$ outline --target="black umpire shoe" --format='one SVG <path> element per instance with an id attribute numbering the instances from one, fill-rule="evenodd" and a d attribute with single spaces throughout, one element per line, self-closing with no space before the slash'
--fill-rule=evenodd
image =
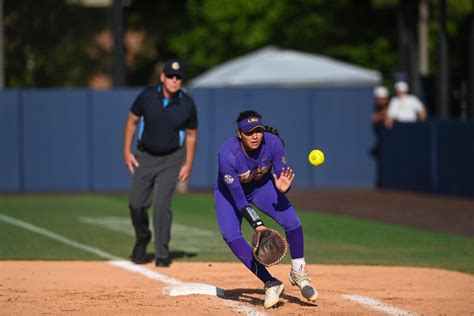
<path id="1" fill-rule="evenodd" d="M 165 257 L 167 258 L 156 258 L 155 265 L 157 267 L 169 267 L 171 263 L 171 261 L 169 257 Z"/>
<path id="2" fill-rule="evenodd" d="M 135 263 L 136 264 L 145 264 L 151 261 L 147 258 L 146 253 L 148 242 L 144 243 L 143 242 L 139 243 L 137 242 L 134 247 L 132 253 L 131 257 L 131 261 Z"/>

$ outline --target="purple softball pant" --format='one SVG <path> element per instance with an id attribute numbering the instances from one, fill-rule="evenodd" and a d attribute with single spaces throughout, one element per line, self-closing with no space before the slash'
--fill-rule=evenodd
<path id="1" fill-rule="evenodd" d="M 247 195 L 247 200 L 263 212 L 275 220 L 287 233 L 296 229 L 301 226 L 301 222 L 295 210 L 285 195 L 277 191 L 272 181 L 269 181 L 264 184 L 256 188 Z M 242 215 L 237 208 L 231 195 L 223 186 L 217 186 L 215 193 L 215 205 L 219 227 L 224 240 L 229 243 L 242 236 L 241 229 Z"/>

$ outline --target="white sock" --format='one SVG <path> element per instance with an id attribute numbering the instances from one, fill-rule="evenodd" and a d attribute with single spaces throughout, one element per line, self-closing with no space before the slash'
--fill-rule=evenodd
<path id="1" fill-rule="evenodd" d="M 304 271 L 305 269 L 305 261 L 304 256 L 303 258 L 291 259 L 291 261 L 292 271 L 299 272 Z"/>

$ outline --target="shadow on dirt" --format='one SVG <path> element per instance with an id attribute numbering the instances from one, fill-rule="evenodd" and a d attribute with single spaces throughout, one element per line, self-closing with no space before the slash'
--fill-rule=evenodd
<path id="1" fill-rule="evenodd" d="M 239 289 L 235 289 L 225 290 L 225 299 L 253 305 L 256 306 L 263 306 L 264 302 L 263 298 L 266 292 L 262 289 L 251 289 L 247 288 L 243 289 L 241 288 Z M 273 308 L 285 305 L 285 303 L 289 303 L 296 304 L 303 306 L 312 306 L 316 307 L 319 306 L 315 303 L 311 303 L 304 301 L 297 297 L 287 294 L 283 293 L 280 298 L 280 302 Z"/>

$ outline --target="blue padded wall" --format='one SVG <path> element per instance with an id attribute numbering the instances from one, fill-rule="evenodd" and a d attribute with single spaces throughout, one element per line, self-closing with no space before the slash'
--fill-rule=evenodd
<path id="1" fill-rule="evenodd" d="M 235 118 L 241 110 L 255 109 L 263 115 L 266 123 L 278 129 L 285 140 L 289 164 L 296 170 L 295 187 L 314 188 L 369 187 L 374 185 L 375 167 L 369 150 L 375 142 L 370 123 L 372 108 L 371 88 L 327 88 L 323 89 L 291 88 L 251 88 L 197 89 L 191 91 L 198 107 L 199 135 L 196 157 L 189 184 L 191 188 L 213 188 L 217 171 L 217 152 L 222 143 L 236 132 Z M 122 160 L 123 129 L 131 104 L 142 88 L 103 91 L 54 89 L 12 90 L 0 90 L 0 138 L 7 154 L 0 155 L 0 192 L 41 191 L 91 191 L 128 190 L 131 177 Z M 381 149 L 380 168 L 381 187 L 411 190 L 440 194 L 474 196 L 474 140 L 474 120 L 431 120 L 427 122 L 412 124 L 398 124 L 383 137 Z M 307 153 L 314 148 L 320 148 L 326 153 L 326 163 L 317 169 L 307 163 Z"/>
<path id="2" fill-rule="evenodd" d="M 125 190 L 129 189 L 130 175 L 123 163 L 122 149 L 123 141 L 123 130 L 131 104 L 141 89 L 127 89 L 100 91 L 75 89 L 71 90 L 57 89 L 35 89 L 31 90 L 5 90 L 0 92 L 0 136 L 10 154 L 0 156 L 0 191 L 32 191 L 36 192 L 55 191 L 76 191 Z"/>
<path id="3" fill-rule="evenodd" d="M 371 89 L 339 88 L 315 90 L 313 111 L 312 115 L 313 119 L 312 130 L 313 147 L 321 148 L 325 154 L 326 158 L 325 164 L 318 168 L 311 168 L 313 179 L 311 185 L 315 187 L 373 187 L 375 179 L 375 163 L 370 154 L 370 148 L 374 142 L 374 138 L 371 128 L 370 118 L 372 110 L 372 94 Z"/>
<path id="4" fill-rule="evenodd" d="M 468 120 L 447 120 L 437 121 L 436 143 L 437 165 L 436 171 L 437 177 L 433 184 L 433 192 L 448 195 L 458 195 L 474 197 L 474 119 Z"/>
<path id="5" fill-rule="evenodd" d="M 474 197 L 474 143 L 473 139 L 474 131 L 474 120 L 459 120 L 451 119 L 445 120 L 431 119 L 430 121 L 421 123 L 398 124 L 383 137 L 381 152 L 381 188 L 392 188 L 447 195 L 467 196 Z"/>
<path id="6" fill-rule="evenodd" d="M 214 110 L 213 95 L 207 90 L 199 90 L 194 93 L 194 98 L 201 101 L 196 104 L 198 119 L 198 140 L 192 172 L 189 179 L 189 185 L 193 187 L 202 188 L 211 187 L 215 179 L 212 178 L 211 164 L 209 162 L 210 156 L 209 152 L 214 152 L 214 142 L 213 140 L 214 134 L 210 132 L 214 130 Z"/>
<path id="7" fill-rule="evenodd" d="M 381 158 L 382 166 L 380 183 L 382 187 L 388 188 L 414 190 L 428 193 L 432 191 L 431 186 L 432 181 L 435 177 L 433 173 L 435 160 L 433 149 L 432 128 L 433 130 L 435 122 L 426 122 L 422 123 L 413 123 L 395 124 L 392 130 L 388 131 L 383 139 L 381 147 Z"/>
<path id="8" fill-rule="evenodd" d="M 0 90 L 0 142 L 3 148 L 0 155 L 0 191 L 20 191 L 22 186 L 21 179 L 21 153 L 20 149 L 21 141 L 21 125 L 20 116 L 21 110 L 20 101 L 21 95 L 20 90 L 16 90 L 4 91 Z"/>
<path id="9" fill-rule="evenodd" d="M 55 190 L 66 191 L 71 190 L 80 191 L 89 189 L 89 184 L 88 135 L 87 116 L 88 118 L 87 90 L 29 90 L 23 92 L 22 101 L 22 117 L 23 137 L 22 144 L 24 176 L 24 191 L 46 191 Z"/>
<path id="10" fill-rule="evenodd" d="M 99 191 L 108 190 L 127 190 L 130 184 L 131 176 L 129 171 L 125 166 L 123 159 L 123 134 L 125 123 L 127 119 L 129 111 L 133 102 L 142 89 L 122 89 L 120 90 L 98 91 L 91 92 L 91 114 L 89 118 L 90 124 L 90 138 L 91 142 L 89 150 L 89 156 L 92 178 L 91 189 Z"/>

